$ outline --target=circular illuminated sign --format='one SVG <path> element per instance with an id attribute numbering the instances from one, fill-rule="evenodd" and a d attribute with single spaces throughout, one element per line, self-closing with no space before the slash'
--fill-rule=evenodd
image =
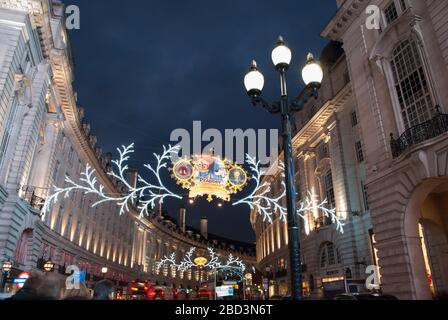
<path id="1" fill-rule="evenodd" d="M 235 167 L 229 170 L 229 180 L 232 186 L 238 187 L 242 187 L 246 184 L 247 180 L 247 175 L 245 171 L 241 168 L 239 167 Z"/>
<path id="2" fill-rule="evenodd" d="M 186 180 L 190 179 L 193 175 L 193 167 L 189 161 L 187 160 L 181 160 L 175 164 L 173 170 L 174 175 L 176 179 L 181 180 Z"/>

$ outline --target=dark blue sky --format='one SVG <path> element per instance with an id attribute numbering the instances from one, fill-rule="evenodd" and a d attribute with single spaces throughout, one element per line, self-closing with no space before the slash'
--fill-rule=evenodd
<path id="1" fill-rule="evenodd" d="M 327 42 L 318 35 L 336 11 L 336 1 L 278 0 L 274 1 L 236 0 L 223 1 L 211 0 L 180 1 L 154 0 L 119 1 L 111 0 L 64 0 L 66 4 L 77 4 L 81 11 L 81 29 L 72 31 L 71 38 L 75 63 L 75 84 L 79 105 L 85 108 L 87 118 L 104 152 L 113 151 L 118 146 L 135 142 L 137 151 L 133 159 L 135 164 L 139 166 L 152 159 L 152 152 L 159 152 L 163 144 L 168 144 L 171 131 L 177 128 L 191 129 L 193 120 L 201 120 L 203 128 L 231 129 L 240 128 L 270 129 L 279 127 L 280 119 L 250 105 L 243 84 L 243 79 L 252 58 L 256 59 L 266 78 L 265 97 L 277 99 L 279 82 L 270 58 L 271 51 L 279 34 L 283 35 L 293 52 L 293 62 L 288 76 L 290 93 L 300 92 L 302 83 L 299 71 L 308 51 L 318 54 Z M 201 204 L 187 208 L 187 223 L 197 227 L 202 214 L 209 217 L 210 232 L 227 237 L 250 242 L 254 241 L 254 235 L 249 222 L 249 210 L 244 207 L 232 208 L 229 204 L 218 211 L 214 205 Z M 179 203 L 168 203 L 168 209 L 175 215 Z"/>

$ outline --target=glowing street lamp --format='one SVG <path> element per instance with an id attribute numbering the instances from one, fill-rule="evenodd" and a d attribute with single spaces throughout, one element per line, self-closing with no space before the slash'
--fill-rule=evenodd
<path id="1" fill-rule="evenodd" d="M 248 73 L 246 75 L 244 81 L 245 86 L 250 96 L 261 96 L 264 85 L 264 77 L 262 73 L 258 70 L 256 61 L 254 60 L 253 60 L 250 68 Z"/>
<path id="2" fill-rule="evenodd" d="M 55 264 L 50 260 L 46 262 L 45 263 L 43 267 L 44 271 L 46 272 L 50 272 L 54 271 Z"/>
<path id="3" fill-rule="evenodd" d="M 12 267 L 12 263 L 8 260 L 6 260 L 5 262 L 4 260 L 2 267 L 2 271 L 5 273 L 9 273 L 11 271 Z"/>
<path id="4" fill-rule="evenodd" d="M 2 279 L 0 288 L 3 293 L 4 293 L 7 280 L 9 273 L 11 270 L 13 265 L 12 265 L 11 261 L 7 260 L 5 260 L 2 265 Z"/>
<path id="5" fill-rule="evenodd" d="M 286 77 L 286 72 L 289 68 L 292 58 L 291 50 L 287 46 L 283 38 L 280 36 L 272 53 L 272 61 L 275 68 L 280 74 L 280 101 L 275 103 L 269 103 L 261 97 L 264 84 L 264 77 L 258 70 L 257 64 L 253 61 L 249 72 L 245 77 L 244 82 L 248 95 L 251 97 L 253 106 L 260 105 L 272 114 L 280 114 L 282 119 L 284 156 L 288 227 L 291 274 L 291 283 L 292 299 L 297 300 L 302 299 L 302 284 L 301 263 L 299 229 L 300 231 L 299 220 L 296 213 L 296 193 L 294 185 L 294 165 L 292 153 L 292 126 L 291 121 L 292 113 L 302 110 L 305 104 L 311 97 L 318 98 L 318 90 L 323 79 L 323 71 L 319 63 L 315 61 L 312 54 L 308 54 L 306 64 L 302 70 L 302 77 L 306 87 L 307 93 L 302 100 L 297 100 L 289 101 L 287 90 Z"/>
<path id="6" fill-rule="evenodd" d="M 319 88 L 323 79 L 323 72 L 322 68 L 319 63 L 317 63 L 314 59 L 314 58 L 313 54 L 309 53 L 307 57 L 307 63 L 304 67 L 302 71 L 302 74 L 303 80 L 307 86 L 315 87 Z"/>
<path id="7" fill-rule="evenodd" d="M 103 275 L 103 277 L 105 277 L 108 271 L 108 268 L 106 267 L 102 267 L 101 272 Z"/>

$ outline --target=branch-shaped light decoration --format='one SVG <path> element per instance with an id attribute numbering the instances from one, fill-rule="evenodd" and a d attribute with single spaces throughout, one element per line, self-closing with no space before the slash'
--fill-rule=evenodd
<path id="1" fill-rule="evenodd" d="M 255 182 L 255 187 L 251 194 L 244 198 L 234 203 L 233 205 L 247 204 L 252 210 L 257 210 L 266 222 L 272 223 L 274 214 L 278 213 L 280 221 L 287 223 L 287 209 L 279 203 L 286 195 L 286 187 L 284 179 L 282 179 L 281 185 L 283 190 L 280 196 L 273 198 L 268 196 L 271 191 L 271 184 L 266 181 L 262 182 L 262 177 L 264 173 L 260 167 L 260 161 L 258 161 L 247 153 L 246 158 L 248 163 L 253 174 L 252 178 Z M 336 215 L 336 209 L 331 209 L 327 208 L 328 200 L 326 199 L 320 202 L 321 203 L 314 201 L 314 195 L 310 192 L 308 192 L 308 196 L 300 204 L 300 206 L 297 210 L 297 215 L 303 219 L 304 223 L 308 223 L 305 214 L 309 212 L 320 211 L 335 224 L 337 231 L 344 233 L 344 220 Z M 285 170 L 284 163 L 280 160 L 279 165 L 282 172 L 281 174 L 282 178 L 285 177 Z"/>
<path id="2" fill-rule="evenodd" d="M 168 266 L 175 267 L 177 270 L 182 271 L 199 267 L 192 259 L 193 255 L 197 249 L 192 247 L 185 255 L 180 262 L 177 262 L 176 255 L 177 254 L 173 253 L 168 256 L 166 256 L 155 264 L 157 270 L 159 270 L 164 266 Z M 245 266 L 241 259 L 230 254 L 226 262 L 222 263 L 219 260 L 218 256 L 213 248 L 208 248 L 209 257 L 204 265 L 199 266 L 214 271 L 218 269 L 227 268 L 237 268 L 244 272 Z"/>
<path id="3" fill-rule="evenodd" d="M 283 192 L 280 196 L 273 198 L 269 197 L 269 193 L 271 192 L 271 184 L 266 181 L 262 183 L 262 177 L 264 173 L 260 167 L 260 161 L 258 161 L 247 153 L 246 158 L 248 163 L 253 174 L 251 179 L 255 181 L 255 187 L 251 194 L 233 204 L 234 206 L 242 204 L 247 204 L 251 210 L 257 210 L 264 220 L 272 224 L 274 214 L 278 212 L 281 221 L 286 222 L 287 220 L 287 209 L 280 204 L 281 199 L 286 196 L 286 187 L 284 181 L 282 181 Z M 282 177 L 284 177 L 284 166 L 281 161 L 279 164 L 282 170 Z"/>
<path id="4" fill-rule="evenodd" d="M 149 214 L 149 210 L 154 208 L 157 203 L 163 203 L 165 199 L 170 197 L 179 199 L 183 199 L 180 195 L 176 194 L 168 189 L 161 180 L 161 170 L 166 169 L 171 156 L 179 151 L 180 145 L 163 147 L 163 155 L 153 154 L 157 161 L 157 167 L 146 164 L 145 166 L 155 178 L 156 183 L 151 183 L 146 180 L 139 174 L 137 180 L 140 186 L 132 186 L 125 177 L 125 173 L 130 169 L 127 163 L 130 158 L 130 154 L 134 153 L 134 144 L 116 149 L 119 153 L 119 160 L 111 161 L 118 171 L 116 173 L 113 169 L 107 173 L 122 183 L 127 190 L 124 195 L 110 194 L 104 192 L 105 187 L 99 183 L 95 175 L 95 170 L 87 163 L 85 171 L 81 173 L 81 177 L 77 183 L 68 176 L 65 179 L 66 187 L 62 188 L 55 186 L 54 191 L 44 204 L 42 210 L 42 215 L 44 220 L 45 215 L 58 200 L 61 195 L 65 198 L 69 197 L 71 193 L 77 191 L 81 192 L 85 195 L 92 194 L 96 194 L 100 199 L 91 205 L 95 207 L 106 202 L 115 202 L 120 209 L 120 215 L 130 211 L 130 206 L 134 206 L 138 204 L 137 208 L 140 213 L 140 217 Z"/>
<path id="5" fill-rule="evenodd" d="M 308 224 L 305 214 L 309 212 L 321 211 L 324 215 L 326 217 L 331 219 L 332 223 L 336 224 L 336 230 L 344 234 L 344 227 L 345 223 L 343 218 L 336 216 L 336 208 L 330 209 L 328 207 L 328 200 L 326 199 L 320 202 L 315 202 L 315 195 L 308 191 L 308 196 L 300 203 L 300 207 L 297 210 L 297 214 Z"/>

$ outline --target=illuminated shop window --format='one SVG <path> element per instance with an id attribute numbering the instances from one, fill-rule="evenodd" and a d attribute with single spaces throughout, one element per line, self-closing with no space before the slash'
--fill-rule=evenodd
<path id="1" fill-rule="evenodd" d="M 425 265 L 428 284 L 432 294 L 434 298 L 435 296 L 435 288 L 433 278 L 433 274 L 431 268 L 429 257 L 429 252 L 428 252 L 425 238 L 425 234 L 423 225 L 420 222 L 418 226 L 419 228 L 419 236 L 421 240 L 421 243 L 423 254 Z"/>

